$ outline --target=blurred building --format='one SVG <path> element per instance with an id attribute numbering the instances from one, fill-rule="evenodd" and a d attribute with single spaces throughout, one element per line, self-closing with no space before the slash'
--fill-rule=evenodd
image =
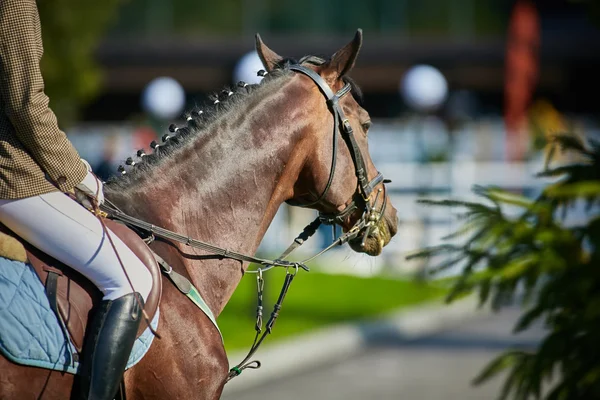
<path id="1" fill-rule="evenodd" d="M 105 93 L 84 110 L 86 120 L 124 120 L 140 109 L 139 93 L 152 78 L 163 75 L 175 77 L 186 88 L 190 101 L 231 84 L 233 68 L 242 55 L 253 49 L 254 33 L 259 32 L 270 47 L 285 56 L 299 57 L 307 54 L 328 55 L 350 40 L 356 28 L 363 27 L 365 38 L 363 49 L 353 75 L 364 91 L 369 111 L 376 117 L 395 117 L 401 113 L 404 106 L 398 94 L 398 85 L 406 69 L 417 63 L 427 63 L 438 67 L 448 79 L 450 90 L 467 90 L 475 92 L 483 112 L 501 114 L 507 25 L 513 0 L 371 0 L 311 0 L 300 2 L 285 0 L 226 0 L 218 2 L 203 0 L 131 0 L 123 4 L 118 19 L 97 52 L 98 59 L 106 72 Z M 540 76 L 536 94 L 547 98 L 563 112 L 594 112 L 599 108 L 596 93 L 600 90 L 600 29 L 593 22 L 594 13 L 588 9 L 588 3 L 563 0 L 545 0 L 535 2 L 541 18 Z"/>
<path id="2" fill-rule="evenodd" d="M 542 164 L 537 144 L 547 133 L 566 129 L 600 137 L 598 118 L 600 83 L 600 25 L 586 1 L 542 0 L 535 2 L 541 25 L 541 46 L 539 50 L 539 76 L 529 113 L 532 138 L 527 161 L 507 163 L 506 145 L 508 141 L 503 117 L 507 31 L 514 0 L 308 0 L 296 3 L 290 0 L 226 0 L 211 2 L 204 0 L 131 0 L 124 2 L 115 23 L 96 52 L 106 77 L 103 94 L 84 110 L 84 122 L 69 132 L 80 153 L 96 166 L 115 167 L 141 147 L 151 152 L 148 145 L 158 132 L 164 132 L 169 122 L 146 120 L 141 99 L 145 86 L 157 76 L 171 76 L 185 88 L 188 106 L 203 103 L 206 95 L 232 84 L 236 63 L 254 47 L 254 34 L 259 31 L 266 44 L 282 55 L 297 58 L 309 54 L 329 56 L 352 38 L 357 27 L 364 28 L 364 45 L 352 75 L 362 88 L 367 108 L 375 121 L 370 132 L 370 153 L 379 170 L 395 182 L 388 185 L 389 193 L 400 212 L 401 228 L 382 257 L 365 262 L 350 261 L 356 274 L 374 274 L 392 266 L 401 272 L 411 272 L 423 266 L 404 262 L 404 255 L 417 248 L 439 243 L 440 238 L 453 230 L 454 218 L 444 210 L 433 212 L 415 203 L 421 196 L 469 198 L 472 184 L 491 184 L 532 195 L 544 183 L 533 178 Z M 449 96 L 444 106 L 433 115 L 411 115 L 399 92 L 400 83 L 406 71 L 417 63 L 437 66 L 448 82 Z M 313 211 L 283 208 L 276 216 L 260 250 L 273 255 L 285 247 L 312 216 Z M 330 253 L 331 265 L 347 265 L 349 260 L 362 260 L 345 248 Z M 330 231 L 323 230 L 304 247 L 308 252 L 316 250 L 332 237 Z M 107 147 L 106 136 L 114 137 Z"/>

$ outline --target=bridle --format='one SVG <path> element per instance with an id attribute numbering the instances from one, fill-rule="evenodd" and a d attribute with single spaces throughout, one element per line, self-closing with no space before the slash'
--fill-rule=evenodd
<path id="1" fill-rule="evenodd" d="M 342 211 L 330 214 L 324 213 L 319 213 L 319 220 L 324 224 L 335 226 L 337 224 L 342 225 L 346 218 L 353 214 L 357 209 L 362 209 L 363 213 L 361 217 L 350 230 L 355 237 L 348 237 L 348 241 L 358 236 L 361 230 L 366 228 L 361 246 L 364 246 L 370 230 L 381 218 L 385 211 L 386 204 L 385 191 L 383 202 L 380 210 L 374 210 L 381 190 L 385 190 L 385 186 L 377 192 L 375 200 L 371 204 L 371 196 L 378 184 L 391 182 L 391 180 L 385 180 L 380 172 L 370 181 L 368 180 L 366 164 L 353 132 L 352 126 L 346 117 L 339 103 L 340 99 L 351 91 L 351 84 L 347 83 L 335 94 L 324 79 L 314 71 L 304 66 L 297 64 L 289 65 L 289 69 L 306 75 L 315 83 L 326 98 L 326 102 L 333 116 L 334 122 L 332 152 L 332 159 L 328 181 L 323 191 L 317 199 L 307 204 L 301 204 L 289 200 L 288 204 L 301 207 L 312 207 L 322 202 L 331 187 L 334 178 L 336 166 L 338 134 L 341 126 L 341 135 L 347 146 L 354 164 L 357 181 L 357 190 L 351 200 Z"/>
<path id="2" fill-rule="evenodd" d="M 354 136 L 353 130 L 338 101 L 352 89 L 348 82 L 335 95 L 322 77 L 312 70 L 301 65 L 293 64 L 288 69 L 307 75 L 317 85 L 325 96 L 329 108 L 334 118 L 332 162 L 328 181 L 321 195 L 314 201 L 307 204 L 297 204 L 288 200 L 289 204 L 304 207 L 314 206 L 322 202 L 331 187 L 334 178 L 336 165 L 338 133 L 341 125 L 341 135 L 348 147 L 355 169 L 357 180 L 357 189 L 347 206 L 341 212 L 330 214 L 320 212 L 318 218 L 305 227 L 303 231 L 285 251 L 275 260 L 264 259 L 240 253 L 209 244 L 200 240 L 194 239 L 135 218 L 124 213 L 108 200 L 99 208 L 110 218 L 115 219 L 148 233 L 149 237 L 145 240 L 149 243 L 156 237 L 181 243 L 226 258 L 261 265 L 257 270 L 248 272 L 257 273 L 258 295 L 256 329 L 255 340 L 246 357 L 230 370 L 227 381 L 240 374 L 245 368 L 260 368 L 260 361 L 249 361 L 268 334 L 270 334 L 277 318 L 286 294 L 299 268 L 308 270 L 307 263 L 334 247 L 345 243 L 356 238 L 364 231 L 361 245 L 364 246 L 370 230 L 378 224 L 384 214 L 387 202 L 384 184 L 376 193 L 375 200 L 370 199 L 378 184 L 392 182 L 384 179 L 380 172 L 369 182 L 363 156 Z M 342 225 L 347 217 L 360 209 L 364 210 L 361 216 L 349 230 L 320 252 L 301 262 L 286 261 L 285 258 L 315 233 L 321 224 L 332 225 Z M 282 289 L 263 333 L 263 293 L 264 281 L 262 273 L 274 267 L 283 267 L 287 270 Z M 157 255 L 155 255 L 164 272 L 178 288 L 175 277 L 180 276 Z M 383 192 L 383 204 L 379 210 L 375 209 L 379 196 Z"/>

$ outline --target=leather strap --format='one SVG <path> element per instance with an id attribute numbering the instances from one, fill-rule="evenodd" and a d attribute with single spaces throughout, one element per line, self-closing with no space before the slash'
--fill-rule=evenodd
<path id="1" fill-rule="evenodd" d="M 342 137 L 348 148 L 355 167 L 355 174 L 357 178 L 361 196 L 367 203 L 371 194 L 376 186 L 384 180 L 381 172 L 369 183 L 366 165 L 350 124 L 339 104 L 339 100 L 351 90 L 351 86 L 348 82 L 335 95 L 329 86 L 321 76 L 311 69 L 301 65 L 290 65 L 290 70 L 301 73 L 312 79 L 319 88 L 326 98 L 327 103 L 334 117 L 334 127 L 332 153 L 332 162 L 328 182 L 324 190 L 316 200 L 308 204 L 298 204 L 288 201 L 288 204 L 304 207 L 310 207 L 320 202 L 324 197 L 330 188 L 334 177 L 337 155 L 337 137 L 339 130 L 339 126 L 341 126 Z M 343 212 L 345 216 L 349 214 L 348 209 L 356 209 L 355 199 L 351 203 Z M 333 221 L 340 221 L 342 218 L 335 216 Z M 326 217 L 323 221 L 331 221 L 333 218 Z"/>
<path id="2" fill-rule="evenodd" d="M 316 83 L 327 99 L 327 103 L 333 115 L 334 125 L 332 148 L 332 159 L 328 181 L 324 189 L 317 199 L 307 204 L 302 204 L 288 200 L 287 203 L 293 206 L 305 207 L 311 207 L 321 202 L 330 189 L 335 173 L 336 168 L 338 132 L 339 130 L 338 125 L 339 116 L 336 110 L 340 110 L 338 103 L 341 97 L 350 91 L 351 85 L 347 84 L 335 95 L 328 85 L 317 73 L 310 69 L 300 65 L 291 65 L 290 69 L 294 71 L 300 72 L 310 77 Z M 317 79 L 321 81 L 321 85 L 317 80 Z"/>
<path id="3" fill-rule="evenodd" d="M 59 323 L 65 342 L 65 343 L 69 343 L 69 334 L 66 327 L 66 324 L 61 315 L 58 308 L 57 294 L 58 282 L 58 277 L 64 275 L 61 271 L 55 268 L 48 266 L 44 266 L 43 270 L 47 272 L 45 287 L 46 294 L 49 302 L 50 307 L 54 313 Z M 78 355 L 76 353 L 71 356 L 72 364 L 78 359 Z"/>
<path id="4" fill-rule="evenodd" d="M 161 268 L 162 273 L 167 276 L 180 292 L 186 295 L 190 293 L 192 286 L 191 282 L 184 276 L 174 271 L 172 267 L 165 262 L 158 254 L 154 253 L 154 256 L 158 264 Z"/>
<path id="5" fill-rule="evenodd" d="M 57 295 L 58 277 L 63 273 L 58 273 L 52 269 L 48 268 L 43 268 L 48 273 L 45 284 L 45 289 L 48 300 L 51 308 L 59 319 L 61 319 L 58 309 L 57 299 Z"/>

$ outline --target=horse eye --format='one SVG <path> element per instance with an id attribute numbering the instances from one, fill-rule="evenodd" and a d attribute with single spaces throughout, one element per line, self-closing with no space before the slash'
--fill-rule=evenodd
<path id="1" fill-rule="evenodd" d="M 362 122 L 362 126 L 364 130 L 364 131 L 368 131 L 371 126 L 371 121 L 369 121 L 371 120 L 367 121 L 363 123 Z"/>

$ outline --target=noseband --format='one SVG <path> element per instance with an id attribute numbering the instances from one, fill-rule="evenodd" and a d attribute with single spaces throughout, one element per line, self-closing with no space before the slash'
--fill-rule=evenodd
<path id="1" fill-rule="evenodd" d="M 346 218 L 361 207 L 364 211 L 361 218 L 351 230 L 355 230 L 357 236 L 359 230 L 365 227 L 369 228 L 382 217 L 386 206 L 385 193 L 382 208 L 376 212 L 373 208 L 377 202 L 381 190 L 377 192 L 375 200 L 371 205 L 371 195 L 378 184 L 392 182 L 389 180 L 385 180 L 380 172 L 370 181 L 368 180 L 367 169 L 360 149 L 358 145 L 351 126 L 338 101 L 351 90 L 351 86 L 348 82 L 335 94 L 323 78 L 314 71 L 301 65 L 290 65 L 289 69 L 307 75 L 319 88 L 326 98 L 327 104 L 334 118 L 332 161 L 328 181 L 321 195 L 314 201 L 308 204 L 298 204 L 289 200 L 287 204 L 303 207 L 313 206 L 321 202 L 330 189 L 335 173 L 337 154 L 337 136 L 341 126 L 341 135 L 347 146 L 354 164 L 357 181 L 357 190 L 350 202 L 341 212 L 329 214 L 320 213 L 319 217 L 322 223 L 331 225 L 342 224 Z M 366 231 L 362 243 L 369 236 Z"/>

